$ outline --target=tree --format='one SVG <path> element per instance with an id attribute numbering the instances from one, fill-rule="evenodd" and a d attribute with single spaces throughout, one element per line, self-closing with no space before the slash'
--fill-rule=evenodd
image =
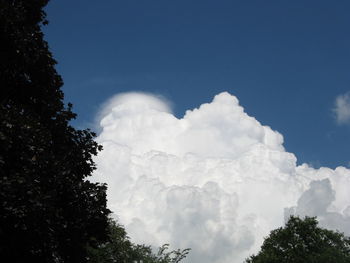
<path id="1" fill-rule="evenodd" d="M 112 263 L 116 262 L 125 263 L 133 262 L 142 263 L 177 263 L 184 259 L 189 252 L 189 249 L 168 251 L 169 246 L 166 244 L 159 248 L 158 253 L 154 254 L 150 246 L 140 245 L 132 243 L 126 233 L 124 227 L 116 223 L 112 220 L 110 220 L 109 231 L 109 238 L 105 243 L 96 248 L 89 248 L 89 263 Z"/>
<path id="2" fill-rule="evenodd" d="M 0 206 L 0 257 L 2 262 L 87 262 L 87 246 L 96 246 L 107 239 L 108 216 L 109 211 L 106 207 L 106 186 L 89 182 L 87 178 L 95 168 L 92 158 L 101 148 L 92 138 L 96 135 L 88 130 L 76 130 L 68 122 L 76 117 L 71 109 L 72 105 L 64 106 L 62 89 L 63 81 L 54 68 L 56 63 L 48 49 L 47 43 L 43 40 L 42 25 L 47 24 L 43 7 L 47 4 L 47 0 L 0 0 L 0 41 L 1 45 L 0 76 Z"/>
<path id="3" fill-rule="evenodd" d="M 259 253 L 246 260 L 246 263 L 303 263 L 350 263 L 350 238 L 344 236 L 344 234 L 320 228 L 315 217 L 306 217 L 303 220 L 297 217 L 291 217 L 284 228 L 279 228 L 271 232 L 268 238 L 266 238 Z"/>

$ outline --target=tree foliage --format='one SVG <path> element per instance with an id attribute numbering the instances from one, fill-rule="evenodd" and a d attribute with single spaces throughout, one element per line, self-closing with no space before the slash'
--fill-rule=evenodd
<path id="1" fill-rule="evenodd" d="M 350 238 L 344 236 L 344 234 L 320 228 L 316 219 L 312 217 L 305 217 L 305 219 L 301 219 L 297 217 L 291 217 L 285 227 L 274 230 L 270 233 L 269 237 L 265 239 L 260 252 L 246 260 L 246 263 L 278 263 L 282 262 L 287 263 L 350 263 Z"/>
<path id="2" fill-rule="evenodd" d="M 54 68 L 56 63 L 48 49 L 47 43 L 43 40 L 42 25 L 47 23 L 43 7 L 47 4 L 47 0 L 0 0 L 0 41 L 1 45 L 0 76 L 0 208 L 0 257 L 3 262 L 19 262 L 85 262 L 87 257 L 87 245 L 94 246 L 106 240 L 109 211 L 106 207 L 106 187 L 86 180 L 95 168 L 92 158 L 100 150 L 100 146 L 93 140 L 94 134 L 88 130 L 77 130 L 68 123 L 76 116 L 71 110 L 72 105 L 64 106 L 62 89 L 63 81 Z"/>
<path id="3" fill-rule="evenodd" d="M 169 245 L 166 244 L 159 248 L 157 253 L 154 254 L 150 246 L 138 245 L 131 242 L 125 230 L 121 225 L 117 224 L 112 220 L 110 220 L 109 231 L 109 238 L 105 243 L 96 248 L 89 248 L 89 263 L 112 263 L 116 262 L 125 263 L 133 262 L 142 263 L 177 263 L 184 259 L 189 252 L 189 249 L 168 251 Z"/>

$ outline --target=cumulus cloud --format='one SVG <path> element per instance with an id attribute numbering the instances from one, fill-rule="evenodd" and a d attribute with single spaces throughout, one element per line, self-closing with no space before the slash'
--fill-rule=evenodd
<path id="1" fill-rule="evenodd" d="M 333 110 L 335 114 L 336 120 L 338 124 L 349 124 L 350 122 L 350 94 L 349 92 L 338 96 L 337 97 L 335 101 L 335 106 Z"/>
<path id="2" fill-rule="evenodd" d="M 216 263 L 241 262 L 251 254 L 257 252 L 263 242 L 263 238 L 273 229 L 282 226 L 285 219 L 292 214 L 318 216 L 323 226 L 333 229 L 337 228 L 350 235 L 350 196 L 348 192 L 350 185 L 350 170 L 343 167 L 334 170 L 327 168 L 314 169 L 306 164 L 297 167 L 295 155 L 284 150 L 282 135 L 247 115 L 236 97 L 225 92 L 215 96 L 212 102 L 203 104 L 198 108 L 186 112 L 183 118 L 178 119 L 171 112 L 167 102 L 158 97 L 147 94 L 133 93 L 114 97 L 106 104 L 100 116 L 101 132 L 98 138 L 104 149 L 96 159 L 98 168 L 94 175 L 95 180 L 108 183 L 108 205 L 125 227 L 133 241 L 158 246 L 164 243 L 170 243 L 173 248 L 192 248 L 187 262 Z"/>

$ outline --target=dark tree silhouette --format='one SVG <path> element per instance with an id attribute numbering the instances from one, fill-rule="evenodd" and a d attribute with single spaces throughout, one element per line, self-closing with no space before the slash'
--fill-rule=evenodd
<path id="1" fill-rule="evenodd" d="M 47 23 L 43 7 L 47 4 L 47 0 L 0 0 L 0 120 L 0 257 L 2 262 L 85 262 L 87 258 L 87 246 L 95 246 L 106 240 L 109 211 L 106 207 L 106 186 L 89 182 L 87 178 L 95 168 L 92 158 L 100 150 L 100 146 L 93 140 L 94 134 L 88 130 L 77 130 L 68 123 L 75 117 L 70 104 L 65 108 L 61 87 L 63 83 L 55 68 L 56 63 L 48 49 L 47 43 L 43 40 L 42 25 Z"/>
<path id="2" fill-rule="evenodd" d="M 109 232 L 109 238 L 107 241 L 96 248 L 89 248 L 89 263 L 112 263 L 116 262 L 125 263 L 133 262 L 138 263 L 178 263 L 184 259 L 190 251 L 190 249 L 168 251 L 169 246 L 166 244 L 159 248 L 158 253 L 153 252 L 150 246 L 142 245 L 138 245 L 131 242 L 123 226 L 118 224 L 114 221 L 110 219 Z"/>
<path id="3" fill-rule="evenodd" d="M 297 217 L 291 217 L 284 228 L 279 228 L 271 232 L 264 242 L 259 253 L 246 260 L 246 263 L 307 263 L 346 263 L 350 262 L 350 238 L 344 236 L 344 234 L 320 228 L 316 219 L 317 218 L 307 217 L 303 220 Z"/>

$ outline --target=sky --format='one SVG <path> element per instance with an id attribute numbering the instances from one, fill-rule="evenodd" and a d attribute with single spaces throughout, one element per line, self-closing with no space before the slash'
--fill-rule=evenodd
<path id="1" fill-rule="evenodd" d="M 349 121 L 338 122 L 334 110 L 337 97 L 346 94 L 350 89 L 350 19 L 349 15 L 350 5 L 348 1 L 331 2 L 327 1 L 179 1 L 148 1 L 74 1 L 51 1 L 46 9 L 50 24 L 44 28 L 45 36 L 58 63 L 57 69 L 66 83 L 63 88 L 67 102 L 72 102 L 79 119 L 73 124 L 80 128 L 93 127 L 96 114 L 102 103 L 119 92 L 142 91 L 161 95 L 171 101 L 175 115 L 182 118 L 186 110 L 194 108 L 205 102 L 209 102 L 218 93 L 226 91 L 236 96 L 249 114 L 283 134 L 285 149 L 296 154 L 299 163 L 309 163 L 316 167 L 325 166 L 349 166 L 350 157 L 350 138 Z"/>
<path id="2" fill-rule="evenodd" d="M 188 262 L 240 262 L 251 253 L 256 253 L 264 238 L 272 229 L 281 226 L 289 215 L 317 216 L 322 226 L 350 234 L 350 169 L 350 73 L 350 1 L 344 1 L 190 1 L 74 1 L 51 1 L 46 9 L 50 24 L 43 29 L 51 50 L 58 62 L 57 69 L 64 81 L 65 101 L 72 102 L 79 117 L 72 124 L 79 128 L 92 128 L 98 132 L 97 140 L 105 148 L 95 160 L 98 167 L 93 179 L 108 183 L 108 205 L 134 241 L 154 245 L 169 243 L 175 248 L 192 248 Z"/>

